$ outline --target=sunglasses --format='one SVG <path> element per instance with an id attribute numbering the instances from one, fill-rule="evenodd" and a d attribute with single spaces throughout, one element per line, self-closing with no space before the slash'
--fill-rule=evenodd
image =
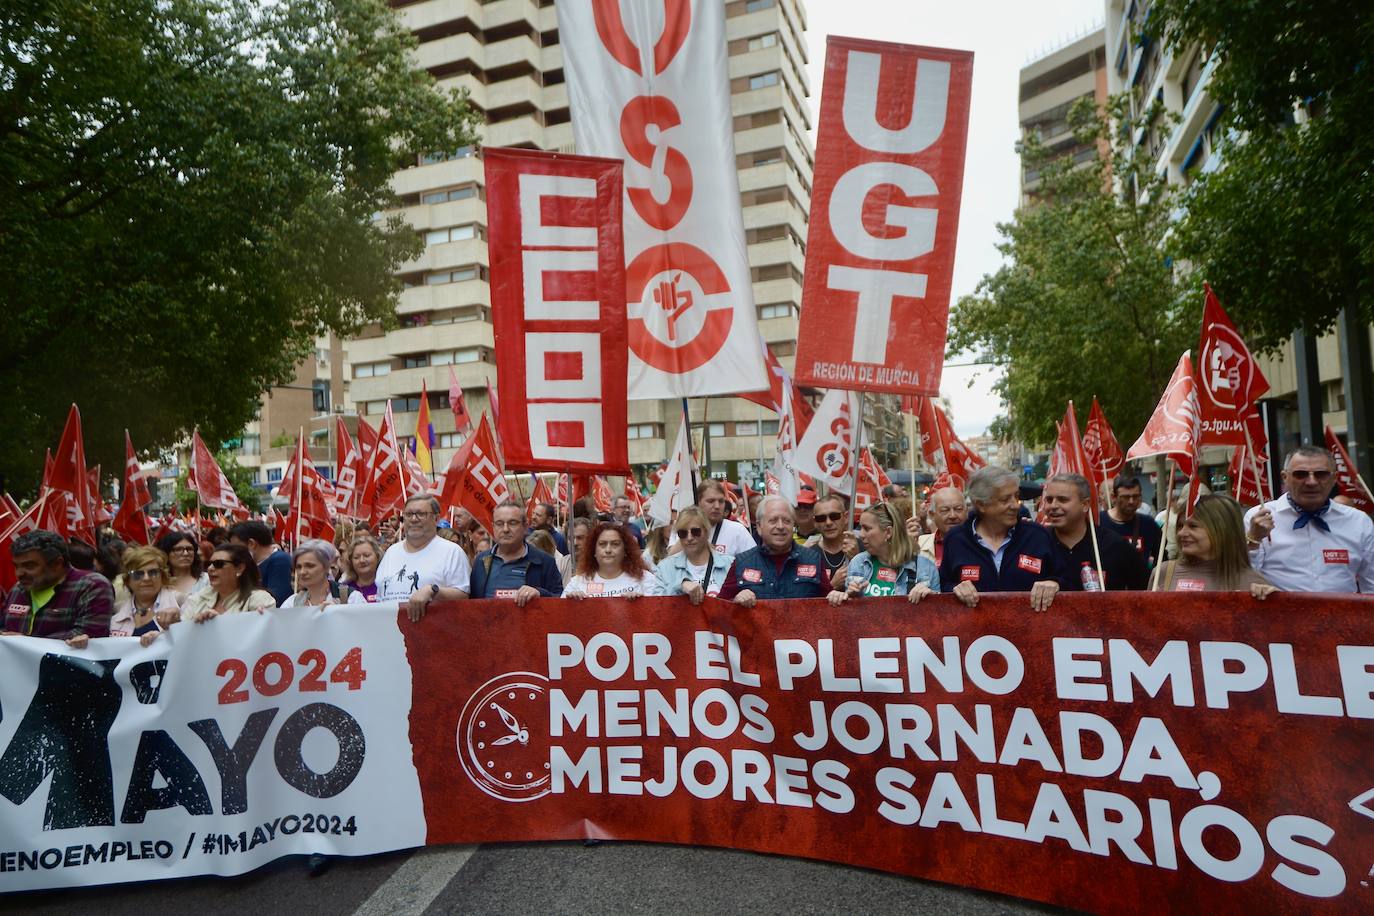
<path id="1" fill-rule="evenodd" d="M 818 522 L 831 522 L 843 520 L 844 516 L 843 512 L 833 512 L 829 513 L 815 513 L 814 520 Z"/>
<path id="2" fill-rule="evenodd" d="M 194 553 L 198 549 L 193 546 L 189 545 L 183 545 L 174 547 L 168 552 L 173 553 Z"/>
<path id="3" fill-rule="evenodd" d="M 226 559 L 212 559 L 208 565 L 215 569 L 222 569 L 226 567 L 236 565 L 235 561 Z"/>
<path id="4" fill-rule="evenodd" d="M 131 571 L 126 574 L 131 581 L 140 581 L 144 579 L 157 578 L 161 578 L 161 571 L 157 569 L 140 569 Z"/>
<path id="5" fill-rule="evenodd" d="M 1291 470 L 1286 472 L 1295 479 L 1301 481 L 1306 480 L 1310 477 L 1318 482 L 1325 482 L 1333 476 L 1332 472 L 1328 470 L 1308 471 L 1310 470 Z"/>
<path id="6" fill-rule="evenodd" d="M 692 528 L 677 529 L 676 533 L 679 539 L 685 539 L 688 537 L 701 537 L 704 533 L 704 529 L 700 527 L 690 527 Z"/>

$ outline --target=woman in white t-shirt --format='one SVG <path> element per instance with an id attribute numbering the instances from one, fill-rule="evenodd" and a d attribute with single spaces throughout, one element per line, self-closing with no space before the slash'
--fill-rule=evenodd
<path id="1" fill-rule="evenodd" d="M 632 600 L 641 596 L 663 595 L 662 587 L 644 560 L 636 538 L 618 523 L 600 522 L 592 530 L 585 541 L 577 563 L 577 574 L 573 576 L 564 589 L 563 597 L 576 599 L 614 597 Z"/>

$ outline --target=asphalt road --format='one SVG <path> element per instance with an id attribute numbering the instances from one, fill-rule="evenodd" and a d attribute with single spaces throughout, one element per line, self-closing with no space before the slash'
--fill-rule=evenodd
<path id="1" fill-rule="evenodd" d="M 1045 913 L 1058 911 L 1011 898 L 833 864 L 729 850 L 648 844 L 608 842 L 593 846 L 571 843 L 436 847 L 354 859 L 335 859 L 323 874 L 311 876 L 302 858 L 285 859 L 236 878 L 196 878 L 78 890 L 0 896 L 0 912 L 35 914 L 83 913 L 98 916 L 252 916 L 281 913 L 293 916 L 416 916 L 420 914 L 669 913 L 770 913 L 959 914 Z"/>

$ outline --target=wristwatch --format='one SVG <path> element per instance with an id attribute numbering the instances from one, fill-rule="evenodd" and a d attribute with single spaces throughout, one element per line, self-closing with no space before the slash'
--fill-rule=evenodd
<path id="1" fill-rule="evenodd" d="M 432 584 L 430 588 L 430 592 L 429 596 L 426 600 L 427 603 L 435 599 L 439 595 L 440 587 L 436 584 Z"/>

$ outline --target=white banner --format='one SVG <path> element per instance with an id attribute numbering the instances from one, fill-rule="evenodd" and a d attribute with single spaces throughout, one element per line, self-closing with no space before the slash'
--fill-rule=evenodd
<path id="1" fill-rule="evenodd" d="M 55 640 L 20 637 L 0 638 L 0 704 L 0 892 L 209 874 L 235 875 L 289 854 L 361 855 L 424 844 L 427 830 L 410 740 L 411 672 L 393 604 L 236 614 L 204 624 L 178 623 L 146 648 L 130 638 L 95 639 L 81 651 Z"/>
<path id="2" fill-rule="evenodd" d="M 724 31 L 724 4 L 716 0 L 667 0 L 627 3 L 610 0 L 571 0 L 556 5 L 578 153 L 624 160 L 624 235 L 630 355 L 629 397 L 647 399 L 756 391 L 768 388 L 753 298 L 736 167 Z"/>
<path id="3" fill-rule="evenodd" d="M 855 438 L 858 427 L 860 407 L 858 392 L 841 389 L 829 389 L 825 395 L 796 449 L 794 466 L 798 471 L 811 475 L 831 488 L 847 495 L 851 493 L 855 456 Z"/>

